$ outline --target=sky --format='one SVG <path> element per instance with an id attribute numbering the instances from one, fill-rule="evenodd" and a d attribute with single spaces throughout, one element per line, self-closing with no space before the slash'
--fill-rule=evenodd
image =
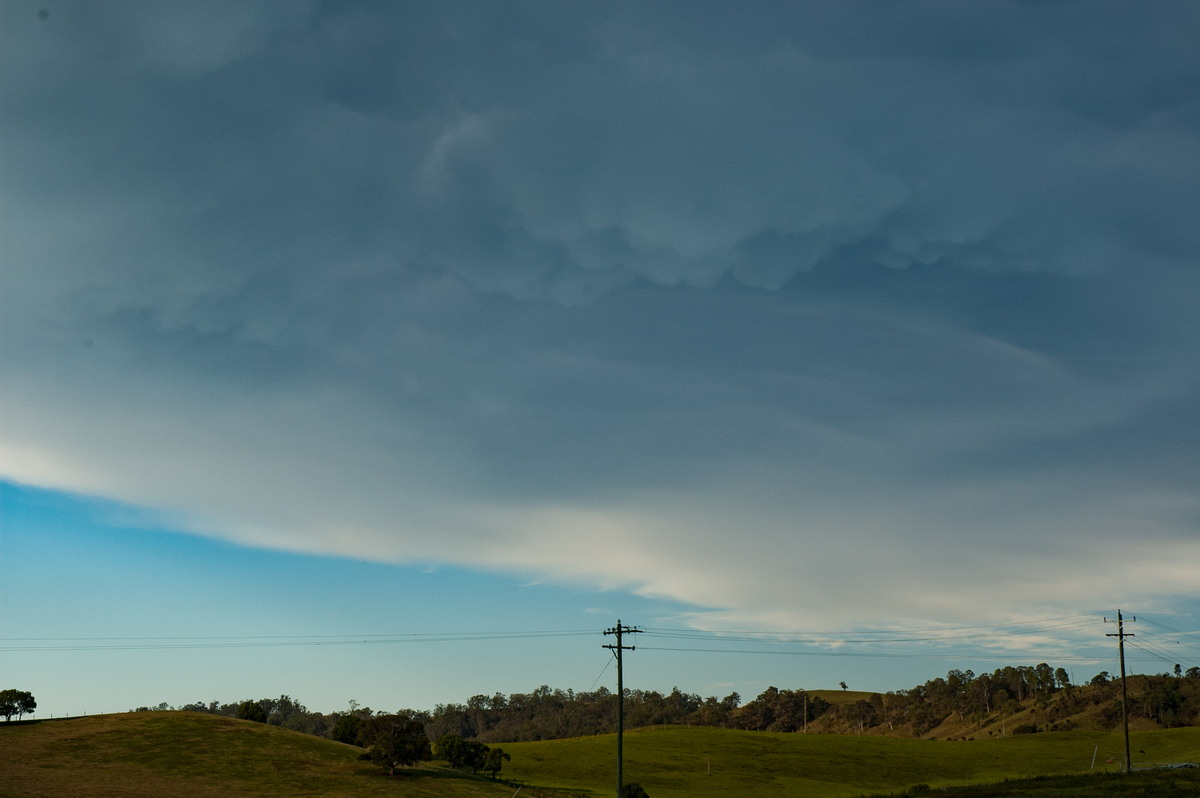
<path id="1" fill-rule="evenodd" d="M 902 690 L 954 669 L 1051 662 L 1084 677 L 1116 668 L 1115 611 L 1138 617 L 1132 670 L 1200 666 L 1200 48 L 1200 7 L 1190 2 L 480 2 L 2 0 L 0 21 L 0 686 L 33 691 L 42 716 L 288 694 L 315 710 L 425 708 L 481 694 L 616 687 L 608 630 L 619 621 L 644 628 L 626 662 L 627 687 L 752 697 L 767 687 Z"/>

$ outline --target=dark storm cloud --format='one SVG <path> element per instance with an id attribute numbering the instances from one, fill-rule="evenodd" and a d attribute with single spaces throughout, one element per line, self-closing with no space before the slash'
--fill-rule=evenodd
<path id="1" fill-rule="evenodd" d="M 1014 550 L 1044 553 L 1028 579 L 1046 579 L 1045 601 L 1092 601 L 1112 570 L 1111 550 L 1133 522 L 1178 557 L 1195 555 L 1195 419 L 1200 181 L 1200 16 L 1191 4 L 1056 3 L 730 4 L 59 4 L 47 19 L 19 3 L 2 7 L 3 176 L 4 474 L 9 478 L 107 495 L 179 514 L 181 524 L 251 543 L 392 559 L 446 559 L 602 581 L 607 560 L 589 549 L 597 533 L 618 535 L 644 559 L 629 583 L 639 589 L 776 620 L 869 565 L 895 574 L 845 605 L 849 615 L 882 600 L 904 612 L 948 612 L 968 570 L 980 607 L 1006 593 Z M 1083 534 L 1094 542 L 1078 579 L 1051 580 Z M 764 572 L 728 573 L 747 551 Z"/>

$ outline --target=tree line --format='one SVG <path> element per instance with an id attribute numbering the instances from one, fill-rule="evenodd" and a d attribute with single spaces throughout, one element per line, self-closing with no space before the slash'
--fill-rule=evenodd
<path id="1" fill-rule="evenodd" d="M 1074 685 L 1065 669 L 1041 665 L 1006 667 L 987 673 L 976 674 L 970 670 L 954 670 L 911 689 L 871 695 L 869 699 L 837 704 L 828 708 L 819 725 L 821 731 L 861 733 L 885 727 L 888 733 L 903 732 L 917 737 L 928 733 L 945 722 L 954 720 L 984 726 L 1027 709 L 1037 710 L 1042 721 L 1014 726 L 1011 733 L 1069 730 L 1076 727 L 1076 717 L 1096 709 L 1100 726 L 1114 729 L 1121 717 L 1119 683 L 1104 671 L 1095 676 L 1084 685 Z M 1200 724 L 1200 667 L 1184 671 L 1176 665 L 1174 673 L 1132 676 L 1127 708 L 1131 717 L 1144 717 L 1166 727 Z"/>
<path id="2" fill-rule="evenodd" d="M 1084 685 L 1075 686 L 1066 670 L 1043 663 L 1031 666 L 1009 666 L 985 674 L 959 669 L 906 690 L 871 695 L 867 699 L 832 702 L 815 692 L 770 687 L 747 703 L 735 692 L 722 698 L 698 696 L 675 688 L 668 692 L 628 689 L 625 694 L 625 726 L 631 728 L 658 725 L 712 726 L 753 731 L 794 732 L 806 729 L 863 733 L 873 730 L 922 736 L 949 719 L 966 720 L 1003 717 L 1029 706 L 1049 706 L 1062 717 L 1086 703 L 1103 704 L 1108 714 L 1119 713 L 1118 694 L 1108 673 L 1099 673 Z M 449 735 L 485 743 L 547 740 L 610 733 L 616 730 L 616 695 L 604 687 L 585 693 L 542 686 L 529 693 L 475 695 L 463 703 L 438 704 L 433 710 L 376 711 L 352 701 L 346 711 L 329 713 L 313 712 L 287 695 L 232 703 L 207 702 L 172 706 L 138 707 L 138 711 L 175 709 L 241 717 L 357 745 L 359 723 L 379 715 L 396 715 L 421 724 L 428 741 L 435 742 Z M 1129 693 L 1131 715 L 1147 717 L 1165 726 L 1200 724 L 1200 667 L 1136 679 L 1137 687 Z"/>

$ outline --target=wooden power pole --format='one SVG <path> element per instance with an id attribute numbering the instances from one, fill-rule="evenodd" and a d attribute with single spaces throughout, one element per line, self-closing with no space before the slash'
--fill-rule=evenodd
<path id="1" fill-rule="evenodd" d="M 617 625 L 605 631 L 604 635 L 615 635 L 616 644 L 609 644 L 602 646 L 615 652 L 617 667 L 618 704 L 617 723 L 617 769 L 616 773 L 617 785 L 616 794 L 617 798 L 622 798 L 623 786 L 623 724 L 624 698 L 622 658 L 623 650 L 635 650 L 635 646 L 622 646 L 622 634 L 642 633 L 643 629 L 625 626 L 618 620 Z"/>
<path id="2" fill-rule="evenodd" d="M 1114 637 L 1118 638 L 1121 683 L 1122 705 L 1122 715 L 1124 735 L 1125 772 L 1129 774 L 1132 770 L 1130 748 L 1127 701 L 1127 687 L 1124 643 L 1125 637 L 1133 637 L 1133 633 L 1124 633 L 1123 628 L 1124 619 L 1121 612 L 1118 608 L 1116 621 L 1118 633 L 1107 633 L 1107 637 Z M 1104 622 L 1112 622 L 1106 616 Z M 1130 621 L 1136 621 L 1136 617 L 1132 617 Z"/>

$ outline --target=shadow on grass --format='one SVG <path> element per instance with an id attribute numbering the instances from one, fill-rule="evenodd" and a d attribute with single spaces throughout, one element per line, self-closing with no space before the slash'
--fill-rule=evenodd
<path id="1" fill-rule="evenodd" d="M 485 775 L 473 774 L 447 767 L 413 767 L 397 772 L 395 778 L 399 779 L 461 780 L 502 785 L 520 791 L 521 796 L 528 798 L 593 798 L 602 794 L 608 794 L 586 789 L 569 789 L 557 788 L 501 778 L 493 779 Z"/>
<path id="2" fill-rule="evenodd" d="M 868 798 L 907 798 L 911 796 L 928 796 L 932 798 L 1010 798 L 1018 795 L 1027 798 L 1147 798 L 1187 798 L 1200 795 L 1200 770 L 1160 769 L 1120 773 L 1086 774 L 1047 776 L 1008 780 L 998 783 L 933 789 L 925 785 L 918 785 L 901 792 L 871 794 Z"/>
<path id="3" fill-rule="evenodd" d="M 484 780 L 476 776 L 447 768 L 414 767 L 398 771 L 397 776 L 406 776 L 415 779 L 448 779 L 471 780 Z"/>
<path id="4" fill-rule="evenodd" d="M 528 798 L 590 798 L 601 795 L 608 795 L 608 793 L 587 789 L 566 789 L 561 787 L 557 788 L 526 783 L 518 781 L 499 780 L 508 787 L 520 790 L 521 796 Z"/>
<path id="5" fill-rule="evenodd" d="M 494 779 L 478 774 L 473 774 L 447 767 L 442 768 L 423 766 L 414 766 L 406 768 L 399 768 L 395 774 L 395 778 L 415 780 L 422 779 L 447 780 L 463 780 L 487 783 L 510 784 L 506 779 Z M 380 770 L 380 775 L 391 775 L 384 771 Z M 513 787 L 522 786 L 518 783 L 513 783 Z"/>

